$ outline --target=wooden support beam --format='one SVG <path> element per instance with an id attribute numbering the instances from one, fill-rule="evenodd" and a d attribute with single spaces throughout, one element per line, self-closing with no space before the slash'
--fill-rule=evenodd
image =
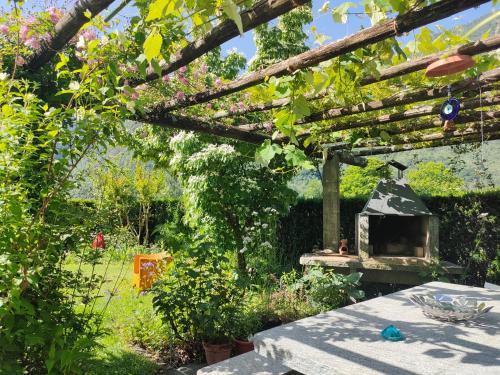
<path id="1" fill-rule="evenodd" d="M 448 85 L 430 89 L 421 89 L 401 92 L 386 98 L 365 103 L 361 103 L 354 106 L 333 108 L 322 111 L 316 112 L 295 122 L 296 125 L 303 125 L 314 122 L 321 121 L 380 110 L 428 100 L 446 97 L 448 96 Z M 462 80 L 451 84 L 451 91 L 455 94 L 459 92 L 463 92 L 477 90 L 481 87 L 485 92 L 494 88 L 494 83 L 500 80 L 500 67 L 492 70 L 481 73 L 479 76 Z M 258 123 L 237 126 L 240 128 L 249 131 L 273 128 L 273 122 Z M 306 131 L 302 135 L 307 136 L 311 133 Z"/>
<path id="2" fill-rule="evenodd" d="M 445 56 L 449 56 L 455 54 L 463 54 L 472 56 L 491 51 L 500 48 L 500 36 L 495 36 L 485 40 L 468 43 L 446 51 L 429 55 L 415 60 L 410 61 L 382 70 L 379 76 L 375 77 L 371 76 L 361 79 L 360 86 L 363 86 L 401 76 L 424 69 L 430 64 Z M 260 104 L 250 106 L 244 109 L 233 112 L 224 111 L 212 118 L 219 118 L 237 116 L 255 112 L 260 112 L 282 107 L 287 105 L 291 102 L 289 98 L 283 98 Z M 310 95 L 305 96 L 307 100 L 318 100 L 323 98 L 327 95 L 324 92 L 316 96 Z"/>
<path id="3" fill-rule="evenodd" d="M 324 161 L 322 178 L 323 194 L 323 249 L 329 249 L 335 251 L 337 251 L 340 238 L 340 194 L 339 187 L 340 167 L 338 155 L 334 154 L 328 156 Z"/>
<path id="4" fill-rule="evenodd" d="M 386 132 L 390 135 L 397 135 L 410 133 L 412 132 L 425 130 L 442 127 L 443 125 L 443 120 L 437 119 L 433 121 L 411 123 L 408 127 L 396 129 L 387 129 Z M 455 125 L 459 125 L 476 122 L 481 120 L 481 113 L 478 111 L 469 112 L 460 114 L 458 118 L 454 120 Z M 487 111 L 482 113 L 483 120 L 488 122 L 496 119 L 500 119 L 500 111 Z"/>
<path id="5" fill-rule="evenodd" d="M 438 132 L 429 134 L 419 135 L 406 135 L 402 137 L 394 139 L 391 139 L 391 144 L 395 145 L 399 144 L 414 143 L 434 141 L 466 136 L 480 134 L 481 130 L 481 122 L 476 122 L 474 123 L 469 123 L 465 129 L 458 129 L 452 132 Z M 484 123 L 482 130 L 484 134 L 500 131 L 500 122 L 494 123 Z"/>
<path id="6" fill-rule="evenodd" d="M 461 54 L 472 56 L 496 50 L 496 49 L 500 48 L 500 35 L 496 35 L 487 39 L 469 43 L 444 51 L 425 56 L 424 57 L 396 65 L 383 70 L 380 72 L 380 76 L 375 77 L 371 76 L 362 79 L 359 85 L 363 86 L 401 76 L 425 69 L 430 64 L 446 56 Z"/>
<path id="7" fill-rule="evenodd" d="M 386 114 L 372 118 L 342 123 L 333 124 L 321 129 L 315 130 L 315 134 L 320 134 L 359 128 L 366 127 L 370 127 L 422 117 L 440 113 L 441 105 L 443 104 L 438 104 L 434 105 L 429 105 L 394 113 Z M 477 98 L 469 99 L 465 100 L 460 103 L 461 111 L 499 104 L 500 104 L 500 96 L 489 96 L 481 99 Z M 310 134 L 308 131 L 305 135 L 301 135 L 302 138 Z"/>
<path id="8" fill-rule="evenodd" d="M 36 71 L 48 62 L 76 35 L 83 25 L 90 20 L 85 15 L 86 10 L 90 11 L 93 17 L 108 7 L 115 0 L 78 0 L 72 8 L 65 12 L 63 16 L 55 26 L 55 30 L 48 41 L 42 41 L 41 48 L 32 55 L 28 61 L 27 68 L 33 71 Z"/>
<path id="9" fill-rule="evenodd" d="M 481 133 L 477 133 L 457 138 L 436 140 L 436 141 L 416 143 L 411 143 L 389 146 L 378 146 L 367 148 L 353 149 L 352 151 L 355 156 L 370 156 L 416 150 L 420 149 L 450 146 L 461 144 L 481 142 Z M 484 141 L 491 141 L 500 139 L 500 131 L 495 133 L 488 133 L 484 134 Z"/>
<path id="10" fill-rule="evenodd" d="M 164 75 L 171 73 L 188 64 L 213 49 L 221 45 L 225 42 L 239 35 L 239 31 L 233 20 L 226 20 L 216 26 L 203 37 L 187 46 L 180 51 L 177 57 L 166 66 L 162 68 L 161 76 L 153 72 L 149 74 L 144 78 L 131 80 L 131 86 L 134 86 L 157 79 Z M 306 4 L 310 0 L 259 0 L 250 8 L 240 13 L 244 32 L 247 31 L 276 18 L 299 6 Z"/>
<path id="11" fill-rule="evenodd" d="M 233 139 L 254 144 L 259 144 L 270 138 L 270 136 L 249 132 L 230 126 L 226 126 L 219 124 L 211 124 L 199 119 L 165 113 L 154 107 L 147 110 L 143 114 L 138 114 L 134 120 L 137 121 L 168 128 L 181 129 L 179 130 L 193 131 L 211 135 Z"/>
<path id="12" fill-rule="evenodd" d="M 168 111 L 210 101 L 261 83 L 268 77 L 278 77 L 289 74 L 297 70 L 314 66 L 322 62 L 366 46 L 410 31 L 421 26 L 440 20 L 460 12 L 480 5 L 490 0 L 443 0 L 417 10 L 413 10 L 383 23 L 362 30 L 345 38 L 336 41 L 305 52 L 256 72 L 249 73 L 237 80 L 224 85 L 219 88 L 209 90 L 188 96 L 183 100 L 173 100 L 165 104 L 164 109 Z"/>

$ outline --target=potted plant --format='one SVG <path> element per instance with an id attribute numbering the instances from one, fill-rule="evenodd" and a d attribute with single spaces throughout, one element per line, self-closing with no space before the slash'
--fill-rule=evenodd
<path id="1" fill-rule="evenodd" d="M 237 355 L 243 354 L 254 350 L 254 347 L 252 339 L 254 334 L 258 332 L 262 327 L 261 319 L 258 313 L 254 310 L 247 308 L 245 308 L 240 311 L 235 329 L 234 349 L 234 353 Z"/>
<path id="2" fill-rule="evenodd" d="M 227 295 L 222 298 L 214 298 L 214 300 L 207 302 L 202 308 L 202 314 L 200 314 L 200 323 L 198 327 L 204 350 L 206 359 L 208 364 L 213 364 L 229 358 L 232 350 L 232 342 L 234 338 L 234 334 L 237 318 L 237 306 L 232 299 Z"/>

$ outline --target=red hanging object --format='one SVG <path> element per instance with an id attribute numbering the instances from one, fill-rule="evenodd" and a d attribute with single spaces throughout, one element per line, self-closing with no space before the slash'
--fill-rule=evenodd
<path id="1" fill-rule="evenodd" d="M 457 73 L 465 70 L 473 66 L 475 63 L 471 56 L 467 55 L 453 55 L 443 59 L 434 62 L 427 66 L 426 71 L 426 77 L 437 77 L 449 75 Z"/>
<path id="2" fill-rule="evenodd" d="M 96 236 L 92 243 L 92 248 L 96 249 L 100 248 L 101 249 L 105 249 L 105 242 L 104 237 L 102 232 L 99 232 Z"/>

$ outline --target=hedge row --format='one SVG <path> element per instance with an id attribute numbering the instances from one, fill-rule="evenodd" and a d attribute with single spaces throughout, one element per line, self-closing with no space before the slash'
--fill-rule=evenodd
<path id="1" fill-rule="evenodd" d="M 447 260 L 466 267 L 468 276 L 466 282 L 473 285 L 483 285 L 488 267 L 490 267 L 490 281 L 500 284 L 500 190 L 481 193 L 469 193 L 460 197 L 429 197 L 423 199 L 430 210 L 440 218 L 440 256 L 442 260 Z M 280 219 L 277 233 L 278 253 L 281 266 L 285 270 L 300 266 L 299 259 L 302 254 L 310 252 L 314 246 L 322 248 L 322 200 L 299 200 L 290 210 L 288 215 Z M 151 230 L 165 223 L 170 223 L 173 232 L 187 232 L 187 228 L 182 224 L 183 208 L 179 200 L 162 200 L 154 202 L 150 225 Z M 349 241 L 349 246 L 354 246 L 355 214 L 361 212 L 368 198 L 354 198 L 352 199 L 341 199 L 341 236 Z M 93 202 L 86 200 L 74 200 L 74 206 L 83 211 L 92 210 Z M 130 216 L 133 221 L 136 215 L 132 212 Z M 172 232 L 171 237 L 176 235 Z"/>
<path id="2" fill-rule="evenodd" d="M 500 227 L 498 219 L 500 215 L 500 191 L 490 191 L 482 193 L 469 193 L 459 197 L 424 197 L 423 199 L 427 206 L 440 220 L 440 239 L 439 244 L 440 258 L 466 267 L 468 276 L 465 282 L 475 285 L 484 285 L 486 270 L 489 266 L 493 275 L 489 279 L 494 282 L 500 282 L 500 275 L 498 271 L 500 256 Z M 291 208 L 289 214 L 281 219 L 277 234 L 279 253 L 282 264 L 288 267 L 298 267 L 300 255 L 310 252 L 315 245 L 322 249 L 322 200 L 301 200 Z M 341 199 L 340 205 L 341 219 L 341 236 L 349 241 L 350 246 L 354 246 L 355 226 L 355 214 L 361 212 L 368 198 L 357 198 L 353 199 Z"/>

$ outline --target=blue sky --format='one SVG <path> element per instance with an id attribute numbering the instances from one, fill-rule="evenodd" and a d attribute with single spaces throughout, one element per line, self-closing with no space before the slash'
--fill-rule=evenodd
<path id="1" fill-rule="evenodd" d="M 338 24 L 333 22 L 330 12 L 323 14 L 319 13 L 319 9 L 323 4 L 325 0 L 313 0 L 313 14 L 314 20 L 312 24 L 308 26 L 306 31 L 311 35 L 310 27 L 315 26 L 318 32 L 329 36 L 331 41 L 342 38 L 359 30 L 363 27 L 370 27 L 370 22 L 368 18 L 355 15 L 350 15 L 346 24 Z M 481 6 L 442 20 L 433 25 L 434 28 L 437 23 L 446 28 L 451 28 L 457 25 L 464 24 L 490 13 L 493 8 L 491 1 Z M 253 34 L 251 31 L 246 33 L 241 37 L 237 37 L 225 43 L 222 47 L 223 53 L 230 49 L 235 48 L 244 54 L 248 60 L 255 54 L 255 46 L 253 40 Z M 76 0 L 27 0 L 25 3 L 25 9 L 37 9 L 55 6 L 65 9 L 69 8 Z M 129 5 L 120 14 L 119 18 L 124 19 L 135 14 L 135 8 Z M 10 7 L 8 0 L 0 0 L 0 8 L 6 9 Z M 344 0 L 331 0 L 330 5 L 335 6 L 344 2 Z M 117 0 L 109 9 L 114 9 L 122 0 Z M 410 40 L 411 36 L 401 38 L 404 43 Z M 308 45 L 315 46 L 311 38 Z M 361 8 L 356 11 L 362 11 Z"/>

